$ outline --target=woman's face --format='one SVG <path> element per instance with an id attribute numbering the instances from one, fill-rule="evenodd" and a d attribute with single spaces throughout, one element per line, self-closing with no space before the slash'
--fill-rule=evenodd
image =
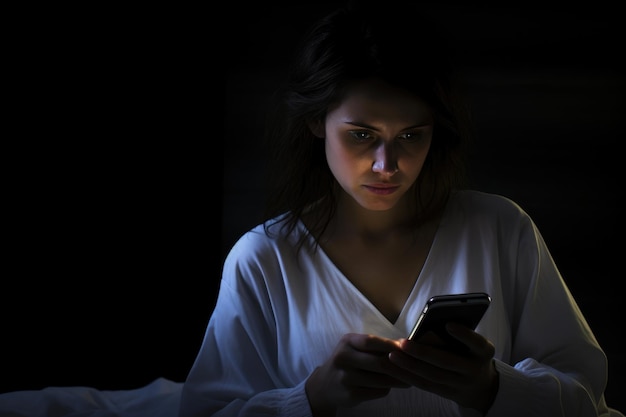
<path id="1" fill-rule="evenodd" d="M 402 198 L 415 182 L 422 168 L 431 144 L 433 128 L 433 118 L 429 107 L 416 96 L 376 79 L 369 79 L 351 85 L 341 102 L 330 108 L 325 119 L 324 133 L 319 132 L 318 136 L 324 136 L 326 156 L 330 169 L 343 190 L 365 209 L 380 211 L 391 209 Z"/>

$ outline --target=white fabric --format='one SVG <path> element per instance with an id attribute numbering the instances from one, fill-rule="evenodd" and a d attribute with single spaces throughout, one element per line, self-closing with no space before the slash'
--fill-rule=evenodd
<path id="1" fill-rule="evenodd" d="M 310 245 L 297 254 L 294 245 L 304 230 L 301 224 L 295 236 L 285 236 L 275 227 L 276 237 L 268 237 L 260 226 L 243 235 L 230 252 L 225 262 L 218 300 L 208 325 L 201 349 L 183 387 L 180 417 L 221 416 L 265 416 L 310 417 L 311 413 L 304 390 L 304 382 L 311 372 L 329 357 L 340 337 L 347 332 L 369 333 L 392 338 L 406 337 L 425 302 L 431 295 L 483 291 L 492 295 L 492 304 L 476 330 L 495 343 L 500 382 L 498 395 L 488 417 L 544 416 L 593 417 L 623 414 L 607 408 L 603 394 L 607 378 L 607 360 L 560 275 L 539 232 L 527 214 L 515 203 L 504 197 L 471 191 L 457 193 L 449 203 L 422 271 L 397 321 L 392 324 L 354 287 L 321 250 L 312 251 Z M 386 398 L 366 402 L 355 408 L 341 410 L 337 416 L 437 416 L 471 416 L 479 414 L 460 408 L 453 402 L 414 388 L 393 390 Z"/>
<path id="2" fill-rule="evenodd" d="M 0 417 L 177 417 L 182 383 L 173 381 L 163 378 L 159 378 L 141 388 L 126 390 L 97 390 L 93 388 L 76 386 L 68 387 L 50 387 L 39 390 L 32 390 L 18 391 L 0 394 Z"/>

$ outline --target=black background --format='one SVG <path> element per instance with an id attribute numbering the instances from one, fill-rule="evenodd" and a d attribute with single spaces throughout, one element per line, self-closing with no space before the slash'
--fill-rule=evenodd
<path id="1" fill-rule="evenodd" d="M 305 27 L 333 4 L 302 4 L 290 6 L 256 5 L 218 10 L 134 10 L 130 17 L 122 10 L 109 12 L 110 19 L 83 22 L 70 32 L 58 27 L 53 40 L 37 37 L 38 62 L 46 70 L 29 72 L 28 105 L 21 132 L 16 133 L 5 194 L 6 264 L 3 275 L 0 359 L 0 392 L 56 386 L 90 386 L 101 389 L 131 389 L 161 377 L 183 381 L 196 353 L 215 300 L 222 259 L 239 235 L 257 223 L 264 199 L 261 181 L 265 163 L 261 146 L 262 112 L 266 97 L 281 78 L 289 52 Z M 608 404 L 625 411 L 626 356 L 619 343 L 624 316 L 619 288 L 622 280 L 623 222 L 619 208 L 624 195 L 621 179 L 626 83 L 622 61 L 624 33 L 617 9 L 597 4 L 594 10 L 540 6 L 466 6 L 452 2 L 426 3 L 457 45 L 457 62 L 466 78 L 466 94 L 472 109 L 476 140 L 470 163 L 476 188 L 503 194 L 517 201 L 536 221 L 565 279 L 609 358 Z"/>

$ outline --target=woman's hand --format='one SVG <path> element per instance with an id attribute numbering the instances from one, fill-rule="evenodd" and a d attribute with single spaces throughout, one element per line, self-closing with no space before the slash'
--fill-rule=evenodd
<path id="1" fill-rule="evenodd" d="M 418 341 L 400 340 L 400 349 L 389 354 L 390 362 L 406 371 L 391 375 L 414 386 L 452 400 L 464 407 L 472 408 L 484 412 L 488 411 L 497 393 L 499 378 L 493 359 L 495 348 L 493 344 L 482 336 L 465 326 L 449 323 L 446 328 L 450 334 L 468 347 L 467 352 L 461 354 L 446 350 L 440 339 L 430 333 Z"/>
<path id="2" fill-rule="evenodd" d="M 394 387 L 405 388 L 411 386 L 406 382 L 402 382 L 389 374 L 399 374 L 399 369 L 390 363 L 389 354 L 402 348 L 399 341 L 365 334 L 346 334 L 341 339 L 331 357 L 311 374 L 306 383 L 305 388 L 314 416 L 333 416 L 338 407 L 351 407 L 367 400 L 383 397 Z"/>

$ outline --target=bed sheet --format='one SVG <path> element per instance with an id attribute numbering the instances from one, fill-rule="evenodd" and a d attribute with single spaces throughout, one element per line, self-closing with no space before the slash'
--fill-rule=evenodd
<path id="1" fill-rule="evenodd" d="M 99 390 L 88 387 L 49 387 L 39 390 L 30 390 L 9 392 L 0 394 L 0 417 L 177 417 L 182 383 L 173 381 L 163 378 L 159 378 L 144 386 L 135 389 L 123 390 Z"/>

